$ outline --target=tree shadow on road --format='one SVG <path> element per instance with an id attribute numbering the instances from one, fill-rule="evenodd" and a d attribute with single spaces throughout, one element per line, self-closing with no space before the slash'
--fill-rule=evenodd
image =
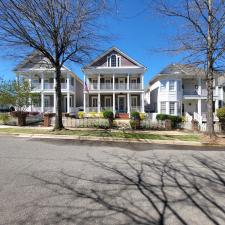
<path id="1" fill-rule="evenodd" d="M 93 168 L 89 174 L 85 173 L 77 175 L 71 172 L 62 171 L 51 175 L 32 175 L 32 177 L 40 183 L 42 188 L 47 188 L 48 192 L 48 196 L 32 203 L 32 207 L 37 209 L 33 211 L 36 217 L 38 210 L 45 210 L 45 216 L 41 219 L 32 221 L 31 215 L 21 222 L 21 224 L 64 224 L 102 224 L 106 225 L 111 224 L 115 225 L 120 224 L 148 225 L 181 224 L 185 225 L 202 224 L 212 224 L 214 225 L 225 224 L 225 167 L 223 160 L 219 161 L 215 161 L 205 156 L 198 157 L 193 156 L 186 162 L 180 161 L 174 157 L 163 159 L 156 156 L 149 158 L 138 159 L 134 157 L 110 155 L 110 161 L 104 162 L 92 158 L 87 162 L 87 166 Z"/>

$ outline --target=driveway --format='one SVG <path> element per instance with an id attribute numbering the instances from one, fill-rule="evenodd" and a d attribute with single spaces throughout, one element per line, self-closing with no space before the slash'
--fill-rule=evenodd
<path id="1" fill-rule="evenodd" d="M 221 149 L 185 147 L 174 147 L 163 145 L 124 143 L 87 142 L 23 138 L 0 136 L 0 224 L 30 224 L 34 225 L 53 224 L 94 224 L 98 225 L 141 224 L 171 225 L 182 224 L 194 225 L 225 224 L 225 152 Z"/>

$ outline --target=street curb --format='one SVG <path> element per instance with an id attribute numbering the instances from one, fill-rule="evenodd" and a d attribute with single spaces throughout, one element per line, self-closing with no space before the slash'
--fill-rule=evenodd
<path id="1" fill-rule="evenodd" d="M 186 146 L 209 146 L 213 147 L 213 146 L 217 147 L 221 147 L 224 145 L 214 145 L 207 143 L 198 142 L 194 141 L 189 141 L 169 140 L 160 140 L 140 139 L 135 139 L 129 138 L 131 139 L 119 138 L 103 137 L 83 136 L 63 135 L 56 135 L 36 134 L 32 134 L 12 133 L 11 134 L 5 133 L 0 133 L 0 136 L 11 136 L 25 138 L 47 139 L 64 140 L 71 140 L 88 141 L 92 141 L 111 142 L 115 142 L 120 143 L 118 142 L 128 143 L 133 142 L 131 143 L 136 143 L 155 144 L 173 145 Z"/>

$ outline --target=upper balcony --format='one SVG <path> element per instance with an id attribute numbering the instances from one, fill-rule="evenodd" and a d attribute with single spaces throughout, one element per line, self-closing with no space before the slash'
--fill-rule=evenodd
<path id="1" fill-rule="evenodd" d="M 43 85 L 43 89 L 42 86 L 42 84 L 40 83 L 32 83 L 32 90 L 35 91 L 43 91 L 41 90 L 48 91 L 54 91 L 54 83 L 46 83 L 46 81 Z M 61 90 L 64 91 L 68 91 L 69 88 L 69 91 L 74 91 L 75 89 L 75 87 L 74 86 L 70 84 L 68 89 L 67 84 L 68 83 L 61 83 Z"/>
<path id="2" fill-rule="evenodd" d="M 100 83 L 100 85 L 99 85 L 96 83 L 92 83 L 88 85 L 88 90 L 104 90 L 102 91 L 111 90 L 119 90 L 123 91 L 128 90 L 135 90 L 139 91 L 143 90 L 142 87 L 142 83 L 115 83 L 113 86 L 113 83 Z"/>
<path id="3" fill-rule="evenodd" d="M 183 89 L 183 96 L 186 97 L 207 97 L 207 89 L 202 89 L 200 90 L 196 89 L 192 88 L 194 89 Z M 214 89 L 216 90 L 213 90 L 213 96 L 219 96 L 219 94 L 218 90 Z"/>

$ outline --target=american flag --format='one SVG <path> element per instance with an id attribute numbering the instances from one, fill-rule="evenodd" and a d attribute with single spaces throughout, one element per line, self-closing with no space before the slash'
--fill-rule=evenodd
<path id="1" fill-rule="evenodd" d="M 89 92 L 89 89 L 87 84 L 85 80 L 85 83 L 84 90 L 88 92 Z"/>

